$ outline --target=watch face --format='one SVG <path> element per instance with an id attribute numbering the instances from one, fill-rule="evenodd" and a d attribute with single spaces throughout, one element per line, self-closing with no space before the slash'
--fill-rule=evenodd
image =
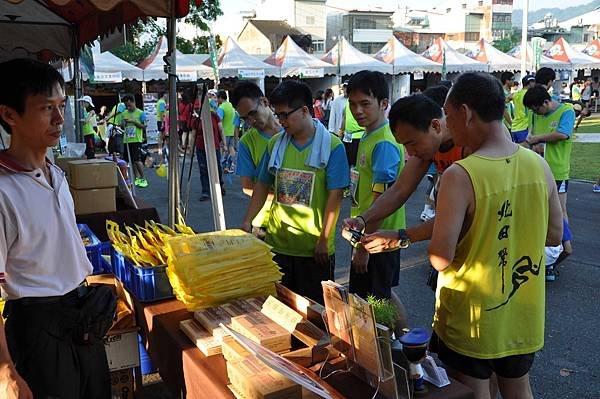
<path id="1" fill-rule="evenodd" d="M 410 243 L 410 240 L 408 239 L 404 239 L 400 241 L 399 246 L 401 249 L 405 249 L 409 247 Z"/>

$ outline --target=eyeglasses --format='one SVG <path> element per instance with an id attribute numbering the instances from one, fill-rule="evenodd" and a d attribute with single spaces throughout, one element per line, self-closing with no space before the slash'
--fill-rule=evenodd
<path id="1" fill-rule="evenodd" d="M 280 120 L 287 120 L 291 114 L 304 107 L 303 105 L 298 107 L 297 107 L 292 110 L 288 112 L 282 112 L 278 113 L 274 112 L 275 116 Z"/>

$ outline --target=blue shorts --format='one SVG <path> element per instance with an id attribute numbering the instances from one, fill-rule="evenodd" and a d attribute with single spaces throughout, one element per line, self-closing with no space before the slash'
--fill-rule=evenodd
<path id="1" fill-rule="evenodd" d="M 521 143 L 525 141 L 527 137 L 528 133 L 528 129 L 527 129 L 519 131 L 511 132 L 511 134 L 513 142 L 517 143 Z"/>
<path id="2" fill-rule="evenodd" d="M 571 241 L 572 239 L 572 234 L 569 228 L 568 223 L 566 219 L 563 219 L 563 232 L 562 241 Z"/>

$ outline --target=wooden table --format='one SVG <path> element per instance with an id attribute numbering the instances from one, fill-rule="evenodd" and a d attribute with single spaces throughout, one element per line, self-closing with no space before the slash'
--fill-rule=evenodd
<path id="1" fill-rule="evenodd" d="M 229 382 L 226 370 L 226 362 L 222 355 L 218 355 L 207 357 L 196 347 L 179 328 L 179 322 L 193 317 L 193 313 L 187 311 L 181 302 L 174 300 L 167 300 L 152 304 L 143 304 L 134 299 L 134 303 L 139 326 L 147 340 L 148 351 L 153 363 L 158 369 L 164 382 L 174 394 L 190 399 L 213 398 L 235 398 L 226 386 Z M 332 375 L 326 381 L 336 388 L 342 396 L 351 399 L 359 399 L 370 398 L 375 390 L 349 373 Z M 436 399 L 470 399 L 475 397 L 470 389 L 454 380 L 450 385 L 440 389 L 430 385 L 429 394 L 421 398 Z"/>

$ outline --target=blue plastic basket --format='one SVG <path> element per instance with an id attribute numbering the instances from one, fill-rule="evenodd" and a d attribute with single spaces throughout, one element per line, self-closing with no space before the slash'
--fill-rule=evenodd
<path id="1" fill-rule="evenodd" d="M 111 256 L 111 270 L 114 275 L 122 282 L 125 287 L 129 287 L 131 282 L 131 278 L 130 269 L 128 265 L 129 262 L 126 263 L 126 257 L 120 252 L 113 248 L 112 247 Z"/>
<path id="2" fill-rule="evenodd" d="M 140 359 L 141 374 L 144 375 L 151 374 L 157 371 L 153 364 L 147 352 L 142 338 L 140 334 L 138 334 L 138 343 L 139 347 Z"/>
<path id="3" fill-rule="evenodd" d="M 86 224 L 78 224 L 77 226 L 80 233 L 88 237 L 92 242 L 92 244 L 85 247 L 88 258 L 93 267 L 93 274 L 102 274 L 108 272 L 109 268 L 107 263 L 104 259 L 102 255 L 106 255 L 110 254 L 110 244 L 101 242 Z"/>

